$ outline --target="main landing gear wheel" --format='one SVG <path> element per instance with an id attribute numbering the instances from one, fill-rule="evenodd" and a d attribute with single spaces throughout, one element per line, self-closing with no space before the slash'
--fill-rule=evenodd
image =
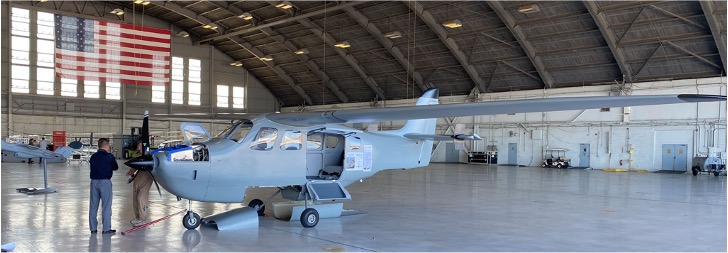
<path id="1" fill-rule="evenodd" d="M 258 216 L 264 216 L 265 206 L 263 201 L 259 199 L 254 199 L 249 202 L 248 206 L 256 210 L 258 214 Z"/>
<path id="2" fill-rule="evenodd" d="M 692 172 L 693 176 L 697 176 L 699 172 L 700 167 L 696 166 L 692 167 Z"/>
<path id="3" fill-rule="evenodd" d="M 200 226 L 201 220 L 201 219 L 199 215 L 191 211 L 188 211 L 186 215 L 183 218 L 183 223 L 184 227 L 191 230 L 191 229 L 195 229 Z"/>
<path id="4" fill-rule="evenodd" d="M 317 225 L 319 219 L 319 215 L 317 211 L 313 208 L 306 208 L 302 213 L 300 219 L 302 226 L 307 228 L 314 227 Z"/>

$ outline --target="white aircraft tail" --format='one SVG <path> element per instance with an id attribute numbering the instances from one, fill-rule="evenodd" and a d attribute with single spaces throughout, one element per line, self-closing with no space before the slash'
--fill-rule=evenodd
<path id="1" fill-rule="evenodd" d="M 402 135 L 407 134 L 434 134 L 436 125 L 436 118 L 429 119 L 422 119 L 408 120 L 404 126 L 400 129 L 395 131 Z M 429 105 L 439 104 L 439 90 L 434 88 L 430 88 L 417 100 L 416 106 Z"/>
<path id="2" fill-rule="evenodd" d="M 70 147 L 64 146 L 59 148 L 55 151 L 54 152 L 61 155 L 65 158 L 66 158 L 70 157 L 74 149 Z"/>

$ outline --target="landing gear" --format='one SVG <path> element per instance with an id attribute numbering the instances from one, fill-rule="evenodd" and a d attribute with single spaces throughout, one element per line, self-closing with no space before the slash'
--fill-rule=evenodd
<path id="1" fill-rule="evenodd" d="M 695 166 L 693 166 L 692 169 L 692 174 L 693 176 L 697 176 L 699 172 L 700 168 L 701 167 Z"/>
<path id="2" fill-rule="evenodd" d="M 258 214 L 258 216 L 264 216 L 265 206 L 263 201 L 259 199 L 252 199 L 248 204 L 248 206 L 256 210 Z"/>
<path id="3" fill-rule="evenodd" d="M 191 211 L 188 211 L 186 215 L 183 218 L 183 224 L 185 228 L 192 230 L 192 229 L 196 229 L 200 225 L 201 221 L 201 219 L 199 215 Z"/>
<path id="4" fill-rule="evenodd" d="M 302 213 L 300 219 L 300 221 L 303 227 L 307 228 L 314 227 L 317 225 L 319 219 L 319 215 L 317 211 L 313 208 L 306 208 Z"/>

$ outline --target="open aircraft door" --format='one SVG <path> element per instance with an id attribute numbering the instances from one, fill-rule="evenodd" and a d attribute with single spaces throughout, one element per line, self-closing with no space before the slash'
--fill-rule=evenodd
<path id="1" fill-rule="evenodd" d="M 186 145 L 190 145 L 193 143 L 205 142 L 211 139 L 211 136 L 209 132 L 201 123 L 189 122 L 183 122 L 180 126 L 180 130 L 183 137 L 184 142 Z"/>

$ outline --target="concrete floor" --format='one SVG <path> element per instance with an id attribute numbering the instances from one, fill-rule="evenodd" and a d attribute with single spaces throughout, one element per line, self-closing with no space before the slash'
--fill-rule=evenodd
<path id="1" fill-rule="evenodd" d="M 260 220 L 260 228 L 221 232 L 207 226 L 188 231 L 181 225 L 181 214 L 126 235 L 91 235 L 88 230 L 88 164 L 49 164 L 49 185 L 58 189 L 58 193 L 31 196 L 15 192 L 15 188 L 43 186 L 43 168 L 38 165 L 3 163 L 1 172 L 2 186 L 2 243 L 17 242 L 16 251 L 26 252 L 33 251 L 707 251 L 726 252 L 726 178 L 709 175 L 604 172 L 596 170 L 570 170 L 459 164 L 433 164 L 426 168 L 406 171 L 386 171 L 348 187 L 354 201 L 345 202 L 345 208 L 365 212 L 361 214 L 321 220 L 316 228 L 303 229 L 298 222 L 289 222 L 273 219 L 271 209 Z M 131 185 L 125 183 L 124 168 L 114 176 L 113 227 L 120 232 L 131 228 Z M 151 198 L 152 219 L 157 219 L 184 209 L 186 203 L 163 191 L 161 198 L 153 187 Z M 242 206 L 238 204 L 193 203 L 194 210 L 204 216 Z M 258 198 L 265 199 L 275 189 L 253 189 L 246 199 Z"/>

